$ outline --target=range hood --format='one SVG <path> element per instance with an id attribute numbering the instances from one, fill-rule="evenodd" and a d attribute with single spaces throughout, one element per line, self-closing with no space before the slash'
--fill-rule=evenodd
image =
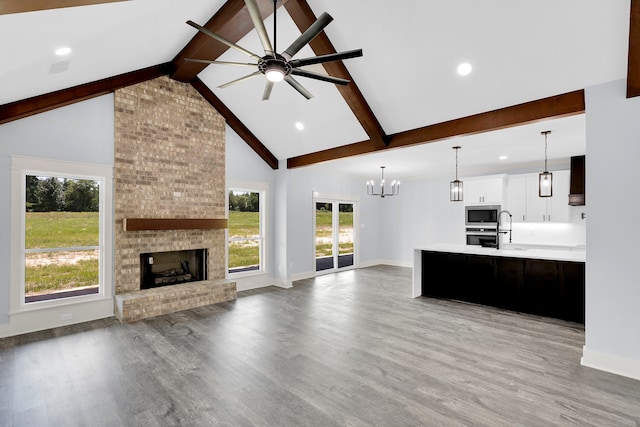
<path id="1" fill-rule="evenodd" d="M 585 206 L 585 155 L 577 156 L 571 157 L 570 186 L 569 202 L 568 204 L 572 206 Z"/>

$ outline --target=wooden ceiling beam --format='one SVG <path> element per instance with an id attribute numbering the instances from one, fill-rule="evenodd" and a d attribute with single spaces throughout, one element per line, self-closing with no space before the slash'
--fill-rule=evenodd
<path id="1" fill-rule="evenodd" d="M 227 46 L 207 36 L 198 30 L 193 38 L 176 56 L 172 61 L 174 69 L 171 78 L 183 82 L 191 82 L 208 64 L 197 63 L 184 61 L 185 58 L 215 60 L 229 49 Z M 235 44 L 254 29 L 250 15 L 243 0 L 227 0 L 206 24 L 197 23 L 209 30 L 224 37 Z M 269 0 L 259 0 L 258 4 L 263 19 L 273 13 L 273 3 Z M 262 51 L 255 53 L 261 55 Z"/>
<path id="2" fill-rule="evenodd" d="M 499 109 L 398 133 L 391 135 L 391 140 L 386 149 L 390 149 L 433 142 L 460 136 L 465 136 L 517 126 L 544 120 L 580 114 L 585 112 L 585 103 L 584 90 L 576 91 Z M 287 159 L 287 168 L 293 168 L 300 167 L 331 160 L 380 151 L 365 141 Z"/>
<path id="3" fill-rule="evenodd" d="M 576 91 L 491 111 L 444 122 L 394 134 L 388 148 L 394 148 L 411 145 L 433 142 L 454 137 L 472 135 L 531 123 L 543 120 L 568 116 L 584 113 L 585 105 L 584 90 Z"/>
<path id="4" fill-rule="evenodd" d="M 627 91 L 627 98 L 640 96 L 640 0 L 631 0 L 630 20 L 628 58 Z"/>
<path id="5" fill-rule="evenodd" d="M 171 67 L 170 62 L 135 71 L 80 85 L 65 89 L 6 104 L 0 106 L 0 125 L 5 123 L 89 99 L 110 93 L 118 89 L 169 74 Z"/>
<path id="6" fill-rule="evenodd" d="M 342 61 L 335 61 L 322 64 L 329 75 L 352 81 L 347 86 L 335 85 L 369 137 L 370 141 L 376 149 L 385 148 L 389 142 L 389 138 L 385 133 L 381 125 L 368 104 L 353 78 L 350 74 Z M 317 19 L 306 0 L 289 0 L 284 6 L 298 28 L 302 33 Z M 322 55 L 336 53 L 335 48 L 324 31 L 312 40 L 309 44 L 316 55 Z"/>
<path id="7" fill-rule="evenodd" d="M 227 123 L 273 170 L 278 169 L 278 160 L 242 122 L 231 111 L 198 77 L 191 81 L 191 85 L 224 117 Z"/>
<path id="8" fill-rule="evenodd" d="M 30 12 L 43 10 L 73 7 L 109 3 L 127 1 L 129 0 L 58 0 L 54 1 L 50 0 L 0 0 L 0 15 L 7 14 Z"/>

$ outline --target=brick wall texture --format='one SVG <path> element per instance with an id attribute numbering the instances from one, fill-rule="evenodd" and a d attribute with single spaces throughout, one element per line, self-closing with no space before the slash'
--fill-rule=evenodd
<path id="1" fill-rule="evenodd" d="M 225 120 L 189 85 L 162 77 L 147 82 L 117 90 L 115 94 L 115 181 L 114 186 L 115 208 L 115 294 L 140 290 L 140 253 L 209 248 L 208 267 L 208 279 L 225 278 L 225 232 L 219 230 L 123 231 L 122 218 L 225 218 Z"/>

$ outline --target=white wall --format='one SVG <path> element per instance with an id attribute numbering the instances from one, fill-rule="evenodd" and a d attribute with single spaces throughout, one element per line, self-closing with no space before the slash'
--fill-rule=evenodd
<path id="1" fill-rule="evenodd" d="M 110 94 L 15 121 L 0 125 L 0 325 L 9 323 L 9 275 L 11 258 L 10 249 L 10 198 L 11 180 L 10 155 L 19 155 L 114 166 L 114 95 Z"/>
<path id="2" fill-rule="evenodd" d="M 453 243 L 464 244 L 464 207 L 463 202 L 451 202 L 449 198 L 449 179 L 445 177 L 425 179 L 403 180 L 401 186 L 401 193 L 393 203 L 384 203 L 382 219 L 383 226 L 387 232 L 385 236 L 385 249 L 384 258 L 394 264 L 408 266 L 413 266 L 413 250 L 417 247 L 434 243 Z"/>
<path id="3" fill-rule="evenodd" d="M 637 214 L 640 204 L 640 98 L 625 99 L 626 81 L 620 80 L 586 89 L 587 125 L 586 198 L 589 209 L 589 226 L 587 230 L 586 337 L 583 358 L 583 364 L 633 377 L 640 379 L 640 269 L 640 231 Z"/>

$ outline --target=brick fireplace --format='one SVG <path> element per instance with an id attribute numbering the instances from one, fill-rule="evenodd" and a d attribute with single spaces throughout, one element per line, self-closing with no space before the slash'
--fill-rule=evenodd
<path id="1" fill-rule="evenodd" d="M 127 321 L 158 314 L 157 300 L 162 300 L 166 306 L 161 312 L 190 308 L 183 298 L 174 294 L 180 286 L 185 289 L 184 295 L 192 294 L 186 286 L 191 285 L 194 290 L 197 282 L 172 286 L 174 290 L 163 295 L 163 287 L 140 291 L 141 254 L 206 248 L 208 282 L 224 284 L 223 298 L 235 299 L 235 283 L 232 290 L 225 279 L 225 229 L 165 229 L 125 230 L 124 220 L 130 218 L 176 219 L 193 220 L 225 217 L 225 120 L 189 85 L 162 77 L 149 81 L 115 91 L 115 168 L 114 172 L 115 222 L 115 276 L 116 312 L 120 320 Z M 136 308 L 137 314 L 129 318 L 121 312 L 123 298 L 130 301 L 135 295 L 142 296 L 143 303 Z M 204 302 L 211 303 L 212 299 L 199 295 L 199 306 Z M 151 290 L 158 298 L 146 298 Z"/>

